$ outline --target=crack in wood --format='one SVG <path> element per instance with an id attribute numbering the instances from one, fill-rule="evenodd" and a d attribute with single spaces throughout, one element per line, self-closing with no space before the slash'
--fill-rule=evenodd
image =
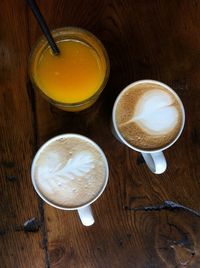
<path id="1" fill-rule="evenodd" d="M 37 150 L 38 144 L 38 138 L 37 134 L 38 130 L 38 125 L 36 111 L 36 99 L 33 86 L 32 85 L 30 81 L 28 81 L 27 86 L 27 92 L 30 103 L 32 114 L 33 129 L 34 141 L 34 145 L 33 143 L 34 150 Z"/>
<path id="2" fill-rule="evenodd" d="M 148 206 L 138 207 L 132 208 L 134 207 L 125 207 L 126 210 L 135 211 L 152 211 L 169 210 L 177 210 L 181 209 L 188 212 L 193 214 L 194 215 L 198 217 L 200 217 L 200 212 L 197 211 L 187 207 L 175 202 L 168 200 L 167 200 L 162 203 L 163 204 L 159 204 Z"/>
<path id="3" fill-rule="evenodd" d="M 50 268 L 50 261 L 48 249 L 48 239 L 46 227 L 44 213 L 44 201 L 40 199 L 40 203 L 39 207 L 40 215 L 41 226 L 42 238 L 42 246 L 44 250 L 45 254 L 45 264 L 46 268 Z"/>
<path id="4" fill-rule="evenodd" d="M 35 94 L 34 89 L 30 81 L 29 81 L 27 85 L 27 92 L 31 106 L 32 114 L 33 129 L 34 141 L 33 147 L 35 151 L 38 149 L 38 126 L 36 108 L 36 98 Z M 45 222 L 44 211 L 44 205 L 42 200 L 38 197 L 39 206 L 39 210 L 41 229 L 40 227 L 42 238 L 42 246 L 44 250 L 45 258 L 45 266 L 46 268 L 50 268 L 50 261 L 48 249 L 48 242 L 46 226 Z"/>

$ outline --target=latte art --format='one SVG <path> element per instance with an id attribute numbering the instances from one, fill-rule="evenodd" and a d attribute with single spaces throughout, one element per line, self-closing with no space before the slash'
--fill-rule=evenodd
<path id="1" fill-rule="evenodd" d="M 146 132 L 152 134 L 164 134 L 168 132 L 174 128 L 177 122 L 178 118 L 178 113 L 177 109 L 173 105 L 173 100 L 170 95 L 162 91 L 155 89 L 145 93 L 138 102 L 135 108 L 135 111 L 131 119 L 124 124 L 134 122 L 137 124 Z"/>
<path id="2" fill-rule="evenodd" d="M 89 172 L 94 168 L 94 158 L 92 154 L 90 152 L 86 151 L 84 152 L 80 152 L 73 156 L 75 157 L 71 158 L 62 166 L 62 164 L 59 164 L 58 169 L 57 167 L 53 175 L 57 177 L 66 178 L 73 180 L 78 177 L 81 177 L 85 175 Z"/>
<path id="3" fill-rule="evenodd" d="M 57 140 L 45 147 L 36 162 L 35 177 L 36 185 L 38 189 L 46 199 L 55 204 L 60 206 L 69 208 L 78 207 L 89 202 L 98 194 L 104 184 L 105 178 L 105 164 L 102 156 L 98 150 L 93 145 L 86 141 L 79 138 L 71 137 L 73 138 L 66 138 Z"/>
<path id="4" fill-rule="evenodd" d="M 139 84 L 132 87 L 124 92 L 119 100 L 116 110 L 116 120 L 118 129 L 124 138 L 132 145 L 140 149 L 158 149 L 167 145 L 176 137 L 182 123 L 182 114 L 180 105 L 178 99 L 173 92 L 170 91 L 159 85 L 151 83 L 146 83 L 142 84 Z"/>

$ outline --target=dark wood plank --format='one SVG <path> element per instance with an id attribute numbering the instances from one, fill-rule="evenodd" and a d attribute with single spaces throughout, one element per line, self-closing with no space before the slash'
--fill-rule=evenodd
<path id="1" fill-rule="evenodd" d="M 1 105 L 0 114 L 0 194 L 1 198 L 0 207 L 0 266 L 3 268 L 10 268 L 45 267 L 45 253 L 43 249 L 42 238 L 42 234 L 39 227 L 42 224 L 40 216 L 38 199 L 31 184 L 30 173 L 30 167 L 35 148 L 34 123 L 32 107 L 31 93 L 27 87 L 27 60 L 29 49 L 27 19 L 26 6 L 23 1 L 1 1 L 0 8 L 0 15 L 1 19 L 0 30 L 0 101 Z M 24 223 L 33 218 L 35 218 L 34 232 L 30 232 L 30 225 L 28 225 L 25 232 L 23 227 Z"/>

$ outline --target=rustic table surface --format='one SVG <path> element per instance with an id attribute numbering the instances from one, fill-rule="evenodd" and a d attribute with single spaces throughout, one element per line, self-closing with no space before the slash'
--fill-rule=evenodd
<path id="1" fill-rule="evenodd" d="M 91 108 L 79 113 L 68 113 L 53 107 L 34 92 L 27 75 L 27 64 L 30 51 L 41 32 L 25 0 L 2 0 L 0 4 L 0 117 L 0 267 L 7 268 L 75 267 L 86 268 L 100 267 L 105 268 L 139 267 L 143 268 L 170 267 L 200 267 L 200 218 L 198 212 L 200 208 L 200 89 L 200 1 L 186 0 L 104 0 L 78 0 L 74 1 L 64 0 L 41 0 L 37 2 L 51 29 L 63 26 L 79 26 L 92 32 L 103 42 L 109 54 L 111 65 L 111 71 L 109 81 L 98 102 Z M 40 145 L 55 135 L 69 132 L 82 134 L 88 136 L 100 145 L 108 158 L 110 169 L 109 183 L 103 195 L 93 205 L 96 224 L 88 228 L 81 225 L 76 212 L 64 212 L 53 208 L 43 203 L 35 193 L 31 183 L 30 168 L 33 157 Z M 161 175 L 152 174 L 147 168 L 138 154 L 118 142 L 113 136 L 110 129 L 111 112 L 115 98 L 124 87 L 134 81 L 145 78 L 156 79 L 169 85 L 180 95 L 186 110 L 186 124 L 183 134 L 176 144 L 166 151 L 168 166 L 167 171 Z M 166 200 L 174 201 L 176 207 L 170 208 L 164 204 Z M 179 204 L 193 210 L 182 209 Z M 140 208 L 138 212 L 133 209 Z"/>

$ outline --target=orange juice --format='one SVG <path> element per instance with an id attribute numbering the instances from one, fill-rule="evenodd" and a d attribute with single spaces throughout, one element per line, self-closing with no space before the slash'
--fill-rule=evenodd
<path id="1" fill-rule="evenodd" d="M 61 53 L 57 56 L 53 55 L 51 49 L 48 44 L 44 45 L 45 40 L 40 41 L 33 52 L 30 62 L 30 71 L 32 80 L 34 84 L 49 101 L 59 107 L 59 108 L 71 111 L 76 111 L 84 109 L 88 107 L 94 103 L 98 97 L 106 83 L 108 75 L 108 61 L 106 53 L 101 43 L 91 34 L 83 30 L 74 28 L 57 29 L 57 33 L 61 32 L 61 38 L 59 37 L 57 41 L 55 35 L 54 37 Z M 75 34 L 69 35 L 69 29 L 75 31 Z M 63 34 L 62 29 L 63 31 L 67 29 L 67 36 Z M 81 35 L 79 37 L 76 31 L 81 31 Z"/>

